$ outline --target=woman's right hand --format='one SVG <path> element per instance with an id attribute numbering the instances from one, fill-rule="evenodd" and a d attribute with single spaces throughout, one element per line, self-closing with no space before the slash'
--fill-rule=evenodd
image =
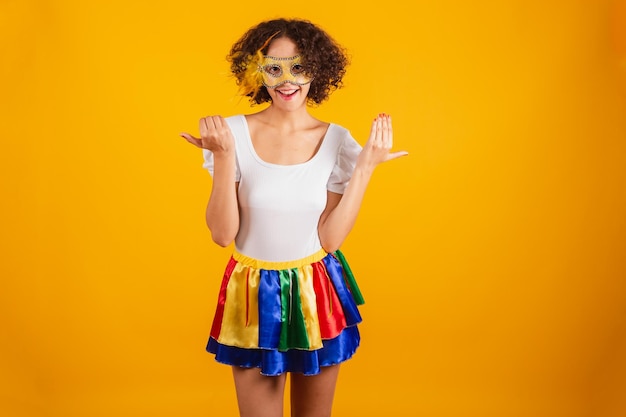
<path id="1" fill-rule="evenodd" d="M 208 116 L 200 119 L 199 124 L 200 138 L 197 138 L 186 132 L 180 133 L 180 136 L 197 147 L 208 150 L 214 153 L 228 153 L 234 151 L 234 138 L 230 129 L 224 118 L 219 116 Z"/>

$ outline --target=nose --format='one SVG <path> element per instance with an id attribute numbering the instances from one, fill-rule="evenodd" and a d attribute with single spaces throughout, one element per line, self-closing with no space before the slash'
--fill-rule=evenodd
<path id="1" fill-rule="evenodd" d="M 299 85 L 294 81 L 296 80 L 283 80 L 279 82 L 275 87 L 276 88 L 284 86 L 288 84 L 291 86 L 295 87 L 299 87 Z"/>

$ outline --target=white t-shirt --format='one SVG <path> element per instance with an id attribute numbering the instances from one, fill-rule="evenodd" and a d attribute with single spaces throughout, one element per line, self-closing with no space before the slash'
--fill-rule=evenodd
<path id="1" fill-rule="evenodd" d="M 309 160 L 303 163 L 291 165 L 279 165 L 262 161 L 253 147 L 245 115 L 238 115 L 226 118 L 235 139 L 236 161 L 236 182 L 239 182 L 238 193 L 240 216 L 240 228 L 235 240 L 235 248 L 242 254 L 256 259 L 277 262 L 301 259 L 315 253 L 321 249 L 317 228 L 320 216 L 326 205 L 327 191 L 343 194 L 362 148 L 344 127 L 334 124 L 330 124 L 318 152 Z M 203 149 L 204 161 L 203 167 L 213 175 L 213 154 Z"/>

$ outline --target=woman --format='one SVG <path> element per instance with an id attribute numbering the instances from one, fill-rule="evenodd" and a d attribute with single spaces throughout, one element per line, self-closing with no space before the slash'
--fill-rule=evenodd
<path id="1" fill-rule="evenodd" d="M 340 363 L 353 356 L 360 340 L 357 325 L 361 320 L 357 307 L 363 301 L 349 267 L 339 248 L 354 225 L 369 180 L 377 164 L 408 154 L 404 152 L 392 152 L 392 130 L 390 116 L 381 113 L 373 121 L 369 139 L 363 148 L 341 126 L 316 119 L 308 111 L 307 104 L 320 104 L 341 84 L 347 62 L 343 49 L 323 30 L 307 21 L 294 19 L 278 19 L 264 22 L 250 29 L 233 46 L 228 57 L 241 92 L 255 104 L 269 103 L 268 107 L 254 113 L 226 118 L 211 116 L 199 119 L 200 138 L 184 133 L 180 135 L 204 151 L 205 165 L 214 179 L 205 219 L 214 241 L 222 247 L 235 242 L 235 251 L 226 268 L 207 350 L 215 355 L 216 360 L 232 366 L 240 416 L 282 416 L 286 373 L 291 374 L 291 407 L 293 416 L 330 416 Z"/>

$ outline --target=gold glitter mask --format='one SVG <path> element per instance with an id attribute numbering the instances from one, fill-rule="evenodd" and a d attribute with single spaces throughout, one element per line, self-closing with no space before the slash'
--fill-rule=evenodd
<path id="1" fill-rule="evenodd" d="M 300 86 L 305 85 L 311 82 L 312 78 L 306 74 L 305 69 L 301 62 L 301 57 L 298 55 L 292 57 L 282 58 L 267 56 L 264 57 L 261 67 L 261 71 L 263 80 L 263 85 L 268 88 L 275 88 L 284 84 L 289 83 Z"/>

